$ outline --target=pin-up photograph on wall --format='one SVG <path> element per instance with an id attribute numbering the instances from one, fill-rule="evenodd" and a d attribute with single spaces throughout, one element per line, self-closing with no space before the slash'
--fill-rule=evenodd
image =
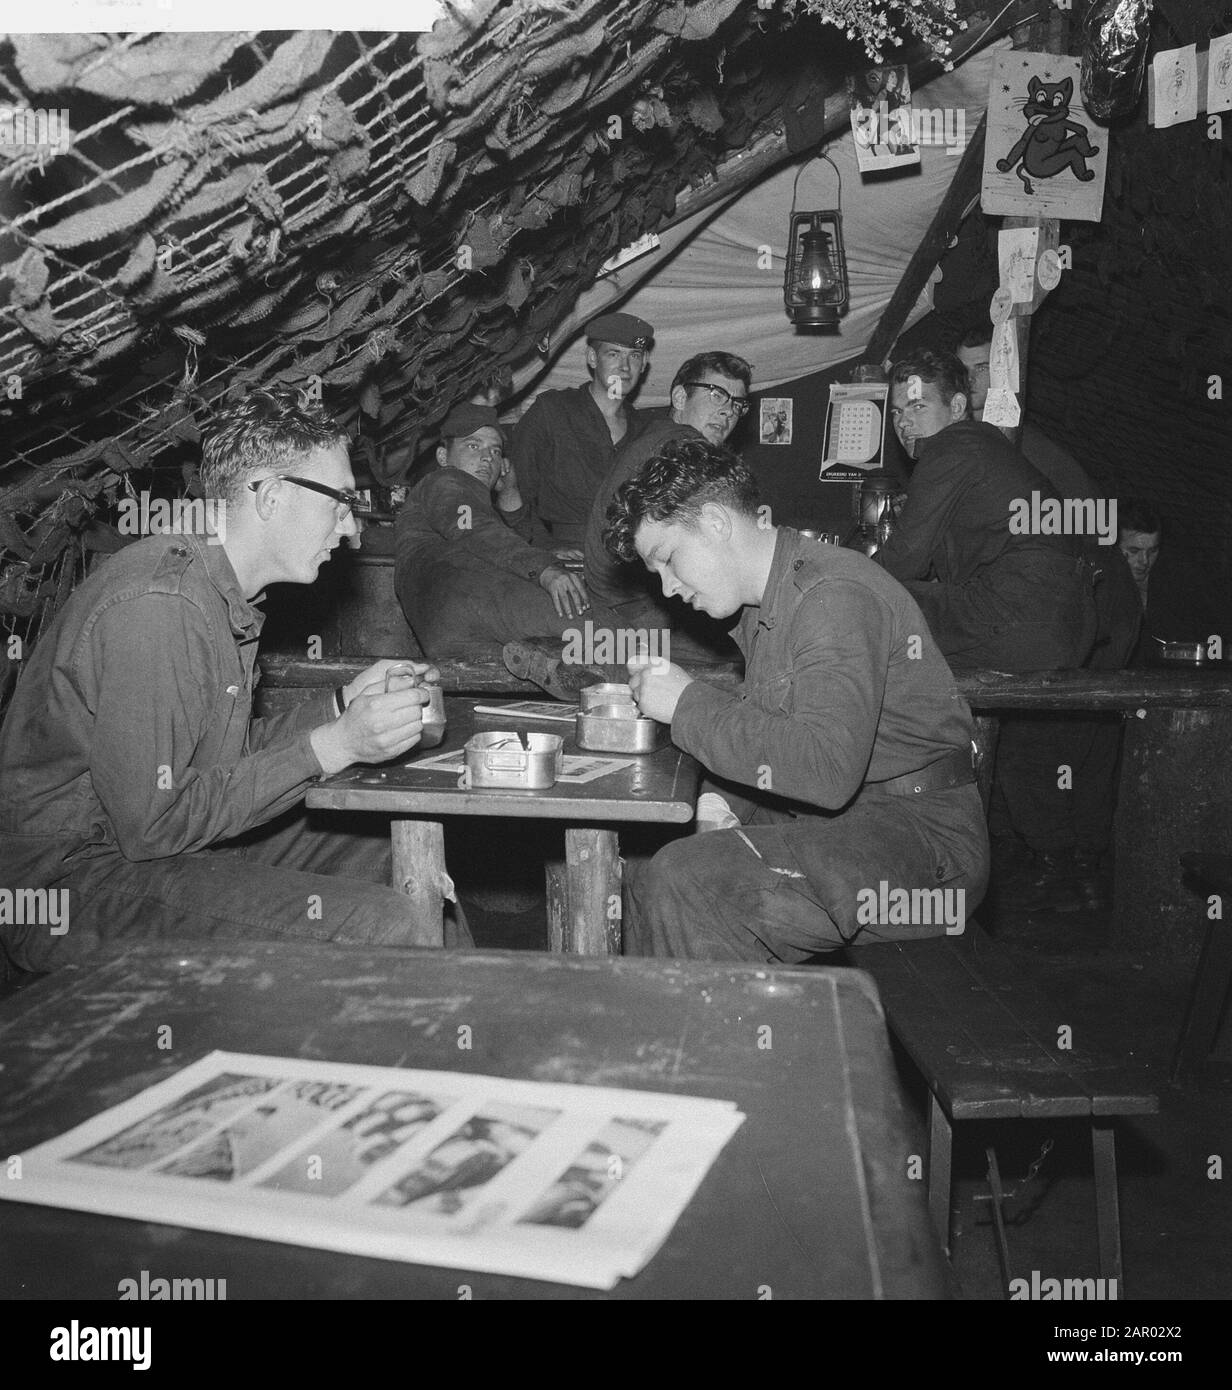
<path id="1" fill-rule="evenodd" d="M 764 398 L 760 401 L 759 416 L 759 439 L 762 444 L 773 445 L 791 445 L 793 437 L 793 400 L 789 398 Z"/>
<path id="2" fill-rule="evenodd" d="M 847 89 L 851 111 L 850 116 L 858 168 L 861 173 L 878 172 L 920 163 L 920 151 L 913 138 L 912 104 L 909 71 L 905 65 L 874 67 L 847 76 Z"/>

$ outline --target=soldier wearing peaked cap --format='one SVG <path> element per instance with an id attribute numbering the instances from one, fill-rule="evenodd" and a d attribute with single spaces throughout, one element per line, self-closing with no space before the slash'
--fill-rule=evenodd
<path id="1" fill-rule="evenodd" d="M 496 408 L 467 401 L 456 405 L 449 411 L 441 425 L 440 433 L 442 440 L 446 441 L 473 436 L 485 428 L 494 429 L 501 438 L 502 443 L 506 442 L 504 428 L 500 425 Z"/>
<path id="2" fill-rule="evenodd" d="M 654 332 L 651 323 L 628 313 L 605 313 L 588 322 L 586 329 L 586 361 L 592 380 L 574 389 L 542 392 L 519 422 L 514 433 L 512 459 L 525 501 L 530 510 L 537 544 L 581 548 L 594 495 L 613 464 L 617 447 L 637 437 L 645 422 L 629 402 L 641 383 Z"/>

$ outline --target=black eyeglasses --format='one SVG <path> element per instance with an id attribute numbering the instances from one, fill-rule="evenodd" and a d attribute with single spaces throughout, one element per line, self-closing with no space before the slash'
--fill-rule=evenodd
<path id="1" fill-rule="evenodd" d="M 731 393 L 724 388 L 712 383 L 692 381 L 684 381 L 682 386 L 708 390 L 712 400 L 718 406 L 729 406 L 738 417 L 743 417 L 750 408 L 750 403 L 747 399 L 734 397 Z"/>
<path id="2" fill-rule="evenodd" d="M 276 480 L 285 481 L 330 498 L 338 505 L 353 513 L 364 511 L 364 499 L 358 491 L 347 489 L 336 489 L 317 482 L 291 475 L 275 475 Z M 263 482 L 271 479 L 261 479 L 249 483 L 249 490 L 256 491 Z"/>

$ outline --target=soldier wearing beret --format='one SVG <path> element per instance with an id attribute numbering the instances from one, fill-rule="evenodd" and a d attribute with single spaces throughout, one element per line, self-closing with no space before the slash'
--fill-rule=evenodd
<path id="1" fill-rule="evenodd" d="M 582 578 L 564 569 L 552 551 L 532 544 L 529 513 L 520 493 L 518 476 L 504 454 L 504 435 L 494 408 L 468 403 L 455 407 L 445 419 L 436 453 L 437 468 L 420 482 L 407 499 L 397 521 L 395 584 L 401 605 L 425 652 L 437 657 L 467 656 L 476 643 L 506 642 L 530 636 L 559 636 L 582 616 L 594 618 Z"/>
<path id="2" fill-rule="evenodd" d="M 647 354 L 653 343 L 653 327 L 645 320 L 626 313 L 608 313 L 591 320 L 586 327 L 586 361 L 592 380 L 574 389 L 542 392 L 518 424 L 514 434 L 511 458 L 532 518 L 536 543 L 581 548 L 592 503 L 615 458 L 618 446 L 639 435 L 643 422 L 629 401 L 641 382 Z"/>

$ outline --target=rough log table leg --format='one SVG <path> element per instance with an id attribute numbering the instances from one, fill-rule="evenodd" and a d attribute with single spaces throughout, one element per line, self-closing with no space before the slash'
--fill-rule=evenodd
<path id="1" fill-rule="evenodd" d="M 392 884 L 411 899 L 415 921 L 420 927 L 415 944 L 439 947 L 444 946 L 443 890 L 448 881 L 445 866 L 443 826 L 441 822 L 394 815 L 391 822 Z"/>
<path id="2" fill-rule="evenodd" d="M 566 863 L 549 863 L 546 870 L 549 946 L 551 950 L 584 955 L 619 955 L 621 951 L 621 875 L 618 836 L 614 829 L 589 828 L 566 828 Z"/>
<path id="3" fill-rule="evenodd" d="M 1111 1118 L 1093 1119 L 1092 1131 L 1100 1277 L 1117 1281 L 1118 1296 L 1123 1295 L 1122 1254 L 1114 1129 Z"/>
<path id="4" fill-rule="evenodd" d="M 1181 709 L 1153 708 L 1127 720 L 1115 824 L 1115 903 L 1110 946 L 1196 963 L 1207 926 L 1204 903 L 1184 886 L 1181 853 L 1226 850 L 1228 825 L 1232 823 L 1232 780 L 1226 775 L 1232 748 L 1232 710 L 1221 708 Z"/>
<path id="5" fill-rule="evenodd" d="M 999 738 L 1000 716 L 973 716 L 976 748 L 975 763 L 976 776 L 985 816 L 989 810 L 994 769 Z"/>
<path id="6" fill-rule="evenodd" d="M 548 941 L 548 949 L 553 952 L 561 953 L 571 950 L 570 937 L 566 867 L 564 861 L 547 861 L 545 868 L 545 875 Z"/>

